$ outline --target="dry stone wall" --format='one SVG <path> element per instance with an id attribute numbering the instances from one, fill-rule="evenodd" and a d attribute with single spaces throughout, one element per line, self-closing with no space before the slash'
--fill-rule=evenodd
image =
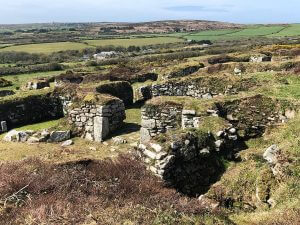
<path id="1" fill-rule="evenodd" d="M 124 103 L 120 100 L 116 99 L 111 101 L 106 105 L 86 103 L 78 107 L 71 109 L 67 112 L 68 116 L 69 123 L 75 127 L 75 129 L 81 133 L 83 138 L 91 141 L 102 142 L 112 132 L 116 130 L 122 126 L 123 121 L 126 117 L 125 112 L 125 108 Z"/>
<path id="2" fill-rule="evenodd" d="M 138 154 L 148 166 L 148 169 L 161 178 L 169 185 L 188 195 L 196 195 L 204 193 L 212 183 L 216 182 L 217 178 L 224 171 L 224 167 L 219 159 L 214 142 L 214 137 L 210 134 L 206 132 L 194 131 L 187 132 L 181 132 L 180 134 L 170 135 L 166 138 L 170 140 L 165 143 L 158 142 L 154 140 L 148 143 L 140 144 Z"/>
<path id="3" fill-rule="evenodd" d="M 142 108 L 141 112 L 142 116 L 142 120 L 141 125 L 142 123 L 141 134 L 141 143 L 146 142 L 150 140 L 152 138 L 161 133 L 165 133 L 169 130 L 175 129 L 179 127 L 180 127 L 182 110 L 182 106 L 180 105 L 159 106 L 151 105 L 146 105 L 146 107 Z"/>
<path id="4" fill-rule="evenodd" d="M 48 94 L 43 94 L 39 95 L 35 95 L 19 99 L 15 99 L 2 102 L 0 105 L 0 121 L 5 121 L 8 129 L 23 125 L 32 124 L 44 121 L 49 120 L 57 119 L 63 117 L 63 111 L 61 102 L 59 98 L 52 97 Z"/>

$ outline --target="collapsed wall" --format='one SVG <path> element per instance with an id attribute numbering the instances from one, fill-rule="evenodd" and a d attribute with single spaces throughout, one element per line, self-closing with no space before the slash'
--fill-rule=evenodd
<path id="1" fill-rule="evenodd" d="M 260 95 L 233 100 L 223 101 L 215 101 L 212 99 L 210 104 L 200 112 L 196 110 L 186 110 L 184 104 L 173 103 L 159 98 L 150 100 L 142 110 L 141 144 L 139 146 L 138 151 L 140 156 L 148 166 L 150 170 L 169 184 L 181 191 L 188 194 L 202 194 L 208 186 L 215 181 L 222 172 L 223 165 L 220 161 L 221 157 L 231 160 L 236 160 L 238 156 L 239 151 L 247 148 L 244 141 L 249 138 L 261 136 L 268 127 L 275 126 L 286 121 L 294 116 L 296 112 L 294 105 L 286 101 L 274 99 Z M 225 122 L 219 130 L 212 131 L 211 125 L 204 122 L 210 118 L 220 118 Z"/>
<path id="2" fill-rule="evenodd" d="M 192 196 L 204 193 L 207 191 L 211 184 L 216 182 L 219 176 L 224 172 L 224 168 L 214 144 L 215 140 L 211 134 L 203 131 L 195 130 L 187 132 L 165 134 L 164 139 L 155 139 L 148 143 L 140 144 L 139 149 L 139 155 L 148 166 L 149 169 L 155 174 L 160 177 L 170 186 L 175 188 L 181 192 Z"/>

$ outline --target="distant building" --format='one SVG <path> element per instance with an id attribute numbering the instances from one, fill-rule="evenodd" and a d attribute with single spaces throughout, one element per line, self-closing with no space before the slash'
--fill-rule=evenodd
<path id="1" fill-rule="evenodd" d="M 94 59 L 99 60 L 107 59 L 108 58 L 112 58 L 118 55 L 118 53 L 114 51 L 109 51 L 111 52 L 104 52 L 98 53 L 93 55 Z"/>

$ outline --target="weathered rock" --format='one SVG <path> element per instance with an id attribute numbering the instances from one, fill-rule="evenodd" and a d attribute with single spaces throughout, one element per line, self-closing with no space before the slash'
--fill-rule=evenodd
<path id="1" fill-rule="evenodd" d="M 36 137 L 30 137 L 27 141 L 27 143 L 31 144 L 35 143 L 39 143 L 40 141 L 40 139 Z"/>
<path id="2" fill-rule="evenodd" d="M 7 122 L 5 121 L 1 121 L 0 131 L 3 132 L 7 132 L 8 130 L 7 126 Z"/>
<path id="3" fill-rule="evenodd" d="M 18 131 L 14 130 L 9 131 L 6 135 L 5 135 L 3 140 L 9 142 L 17 142 L 17 139 Z"/>
<path id="4" fill-rule="evenodd" d="M 198 200 L 202 206 L 203 205 L 206 209 L 211 210 L 216 210 L 220 205 L 220 203 L 214 200 L 209 198 L 204 195 L 200 195 L 198 199 Z"/>
<path id="5" fill-rule="evenodd" d="M 117 145 L 126 144 L 127 142 L 127 140 L 121 137 L 115 137 L 112 139 L 114 144 Z"/>
<path id="6" fill-rule="evenodd" d="M 278 161 L 277 155 L 280 151 L 279 147 L 277 145 L 273 145 L 271 146 L 264 152 L 263 157 L 264 159 L 268 161 L 268 163 L 275 165 Z"/>
<path id="7" fill-rule="evenodd" d="M 183 110 L 182 113 L 184 115 L 196 115 L 196 111 L 194 110 Z"/>
<path id="8" fill-rule="evenodd" d="M 50 136 L 48 140 L 50 142 L 62 142 L 67 140 L 71 138 L 71 134 L 70 130 L 66 131 L 54 131 L 50 133 Z"/>
<path id="9" fill-rule="evenodd" d="M 63 142 L 61 146 L 64 147 L 70 146 L 74 144 L 75 143 L 71 140 L 66 140 L 68 141 Z"/>
<path id="10" fill-rule="evenodd" d="M 234 70 L 234 74 L 237 75 L 242 75 L 242 70 L 238 68 L 235 68 Z"/>
<path id="11" fill-rule="evenodd" d="M 102 117 L 98 116 L 94 118 L 94 140 L 97 142 L 102 142 L 107 135 L 108 135 L 110 130 L 109 127 L 109 121 L 107 117 Z"/>
<path id="12" fill-rule="evenodd" d="M 11 142 L 26 142 L 28 140 L 29 136 L 26 132 L 22 131 L 19 131 L 13 130 L 9 132 L 5 135 L 4 140 L 4 141 Z"/>

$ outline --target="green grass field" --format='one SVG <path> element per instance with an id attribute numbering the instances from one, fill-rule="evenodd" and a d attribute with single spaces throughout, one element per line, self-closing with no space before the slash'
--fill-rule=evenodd
<path id="1" fill-rule="evenodd" d="M 204 31 L 187 35 L 183 37 L 190 40 L 199 40 L 197 41 L 204 40 L 234 40 L 243 38 L 256 37 L 266 37 L 289 36 L 295 36 L 300 35 L 300 24 L 293 24 L 289 26 L 280 26 L 276 25 L 272 26 L 250 26 L 244 29 L 230 29 L 218 30 Z"/>
<path id="2" fill-rule="evenodd" d="M 222 35 L 235 33 L 241 31 L 240 29 L 224 29 L 222 30 L 214 30 L 204 31 L 196 33 L 191 34 L 191 36 L 217 36 Z"/>
<path id="3" fill-rule="evenodd" d="M 50 43 L 34 44 L 22 45 L 12 46 L 0 49 L 0 51 L 19 51 L 31 53 L 42 53 L 49 54 L 55 52 L 69 50 L 80 50 L 88 47 L 90 47 L 83 43 L 71 42 L 58 42 L 54 43 Z"/>
<path id="4" fill-rule="evenodd" d="M 227 35 L 232 36 L 263 36 L 275 34 L 279 32 L 285 28 L 284 26 L 260 26 L 256 27 L 253 27 L 247 28 L 235 33 L 229 34 Z"/>
<path id="5" fill-rule="evenodd" d="M 178 42 L 182 42 L 184 40 L 174 37 L 157 37 L 153 38 L 140 38 L 124 39 L 120 39 L 100 40 L 88 40 L 84 42 L 91 46 L 105 46 L 110 45 L 126 47 L 133 46 L 143 46 L 161 44 L 174 43 Z"/>
<path id="6" fill-rule="evenodd" d="M 300 24 L 293 24 L 289 26 L 284 29 L 278 33 L 277 33 L 273 35 L 269 35 L 272 36 L 299 36 L 300 34 Z"/>
<path id="7" fill-rule="evenodd" d="M 4 78 L 9 81 L 12 81 L 13 85 L 13 86 L 2 88 L 0 88 L 0 90 L 14 90 L 18 87 L 20 87 L 24 85 L 28 82 L 34 79 L 39 78 L 48 77 L 56 75 L 58 75 L 64 72 L 65 71 L 52 71 L 48 72 L 32 73 L 27 74 L 15 75 L 11 75 L 3 77 Z"/>
<path id="8" fill-rule="evenodd" d="M 11 46 L 0 49 L 0 51 L 15 51 L 33 53 L 40 53 L 49 54 L 55 52 L 69 50 L 80 50 L 91 47 L 104 46 L 108 46 L 110 45 L 126 47 L 133 46 L 141 46 L 172 43 L 181 42 L 185 40 L 174 37 L 155 37 L 153 38 L 143 38 L 121 39 L 97 40 L 87 40 L 81 43 L 77 42 L 63 42 L 49 43 L 35 44 L 21 45 Z"/>

